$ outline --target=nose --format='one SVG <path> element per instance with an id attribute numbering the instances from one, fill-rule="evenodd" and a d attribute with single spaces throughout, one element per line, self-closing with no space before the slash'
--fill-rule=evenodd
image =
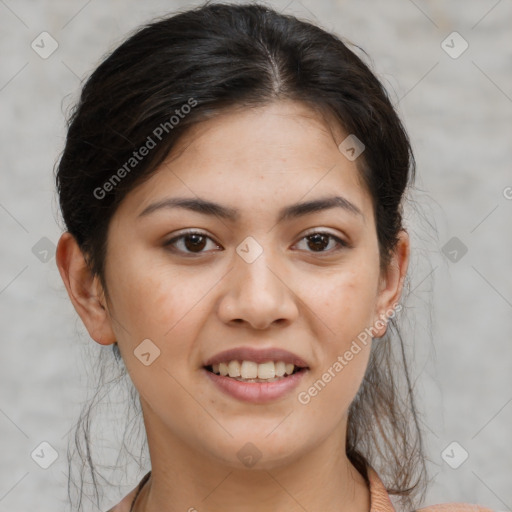
<path id="1" fill-rule="evenodd" d="M 265 251 L 251 264 L 235 254 L 234 268 L 227 275 L 225 279 L 225 290 L 218 305 L 218 315 L 225 324 L 246 324 L 255 329 L 265 329 L 274 324 L 279 325 L 288 325 L 298 318 L 299 313 L 297 305 L 298 299 L 293 290 L 293 284 L 288 274 L 280 271 L 275 261 L 269 260 Z"/>

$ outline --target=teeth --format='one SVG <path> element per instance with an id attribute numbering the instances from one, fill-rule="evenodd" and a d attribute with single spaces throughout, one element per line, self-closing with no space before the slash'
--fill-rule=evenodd
<path id="1" fill-rule="evenodd" d="M 275 363 L 275 372 L 276 376 L 281 377 L 285 374 L 286 370 L 286 365 L 284 362 L 280 361 L 280 362 Z"/>
<path id="2" fill-rule="evenodd" d="M 229 370 L 228 369 L 228 365 L 224 363 L 220 363 L 219 365 L 219 369 L 220 375 L 224 376 L 228 375 Z"/>
<path id="3" fill-rule="evenodd" d="M 260 379 L 270 379 L 275 377 L 275 363 L 271 361 L 269 362 L 263 363 L 258 365 L 257 370 L 257 377 Z"/>
<path id="4" fill-rule="evenodd" d="M 240 376 L 245 379 L 254 379 L 258 377 L 258 364 L 254 362 L 248 361 L 243 361 L 240 368 Z"/>
<path id="5" fill-rule="evenodd" d="M 233 360 L 228 362 L 224 362 L 212 365 L 213 373 L 234 378 L 245 379 L 257 379 L 270 380 L 274 381 L 277 377 L 281 377 L 292 374 L 295 368 L 293 364 L 280 361 L 275 362 L 271 361 L 259 364 L 255 362 L 245 360 L 241 362 Z"/>
<path id="6" fill-rule="evenodd" d="M 228 365 L 228 374 L 232 377 L 240 377 L 241 375 L 241 371 L 240 364 L 236 361 L 230 361 Z"/>

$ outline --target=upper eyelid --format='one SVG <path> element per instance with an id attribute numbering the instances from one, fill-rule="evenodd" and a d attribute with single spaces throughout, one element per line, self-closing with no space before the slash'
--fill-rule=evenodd
<path id="1" fill-rule="evenodd" d="M 340 246 L 346 248 L 351 248 L 352 244 L 347 240 L 346 240 L 341 236 L 332 233 L 328 231 L 325 231 L 320 228 L 306 233 L 301 236 L 298 241 L 302 241 L 306 237 L 316 234 L 322 234 L 327 235 L 333 239 L 337 241 Z M 321 251 L 317 254 L 320 254 L 324 251 Z M 314 255 L 314 251 L 310 251 L 313 253 Z"/>
<path id="2" fill-rule="evenodd" d="M 178 234 L 173 236 L 166 241 L 165 244 L 169 244 L 169 243 L 180 239 L 187 236 L 196 235 L 203 236 L 210 239 L 218 245 L 222 245 L 220 243 L 216 242 L 215 238 L 209 234 L 205 232 L 198 230 L 190 229 Z"/>

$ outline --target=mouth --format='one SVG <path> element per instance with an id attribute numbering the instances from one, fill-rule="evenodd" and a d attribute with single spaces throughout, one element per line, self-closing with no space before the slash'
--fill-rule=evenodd
<path id="1" fill-rule="evenodd" d="M 225 363 L 219 363 L 203 366 L 202 371 L 216 390 L 240 402 L 263 405 L 289 398 L 291 394 L 304 380 L 309 371 L 309 367 L 301 367 L 288 363 L 288 368 L 280 364 L 269 361 L 265 363 L 256 364 L 255 362 L 245 361 L 240 362 L 236 360 Z M 272 367 L 276 370 L 272 374 Z M 263 374 L 259 373 L 261 368 Z"/>
<path id="2" fill-rule="evenodd" d="M 305 378 L 310 369 L 308 363 L 298 355 L 286 350 L 275 347 L 261 347 L 257 349 L 252 346 L 242 346 L 223 351 L 204 361 L 201 370 L 218 391 L 239 401 L 255 404 L 264 404 L 278 401 L 290 396 L 292 392 Z"/>
<path id="3" fill-rule="evenodd" d="M 259 364 L 251 361 L 235 361 L 227 363 L 222 363 L 203 366 L 205 370 L 215 375 L 229 378 L 240 382 L 249 383 L 270 383 L 280 381 L 288 378 L 298 373 L 305 372 L 309 369 L 307 366 L 298 366 L 290 363 L 267 361 L 269 362 Z"/>

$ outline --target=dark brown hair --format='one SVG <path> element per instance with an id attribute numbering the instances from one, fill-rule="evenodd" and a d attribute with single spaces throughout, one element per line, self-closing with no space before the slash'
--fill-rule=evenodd
<path id="1" fill-rule="evenodd" d="M 119 204 L 128 193 L 151 176 L 191 126 L 232 108 L 251 108 L 286 99 L 304 103 L 365 143 L 365 152 L 356 160 L 361 180 L 372 198 L 382 267 L 386 267 L 402 227 L 402 205 L 406 189 L 414 181 L 415 165 L 408 137 L 384 87 L 363 61 L 339 37 L 296 17 L 278 13 L 269 6 L 255 3 L 240 5 L 206 3 L 199 7 L 156 20 L 140 28 L 104 59 L 83 86 L 80 98 L 69 119 L 66 143 L 57 168 L 56 179 L 61 209 L 66 228 L 77 241 L 93 273 L 99 277 L 108 296 L 104 273 L 109 223 Z M 349 410 L 346 445 L 348 458 L 364 476 L 366 464 L 371 464 L 380 475 L 390 494 L 400 497 L 404 510 L 417 508 L 424 496 L 426 471 L 422 437 L 397 317 L 391 319 L 385 336 L 374 343 L 364 380 Z M 89 442 L 89 416 L 99 391 L 81 416 L 75 434 L 75 443 L 84 465 L 88 465 L 96 489 L 96 480 Z M 131 160 L 136 150 L 152 146 L 143 159 Z M 125 375 L 118 347 L 113 344 L 114 353 L 121 375 Z M 403 366 L 400 370 L 392 352 L 394 338 Z M 405 382 L 402 399 L 398 376 Z M 80 444 L 79 433 L 84 433 L 85 448 Z M 134 405 L 138 396 L 131 390 Z"/>

